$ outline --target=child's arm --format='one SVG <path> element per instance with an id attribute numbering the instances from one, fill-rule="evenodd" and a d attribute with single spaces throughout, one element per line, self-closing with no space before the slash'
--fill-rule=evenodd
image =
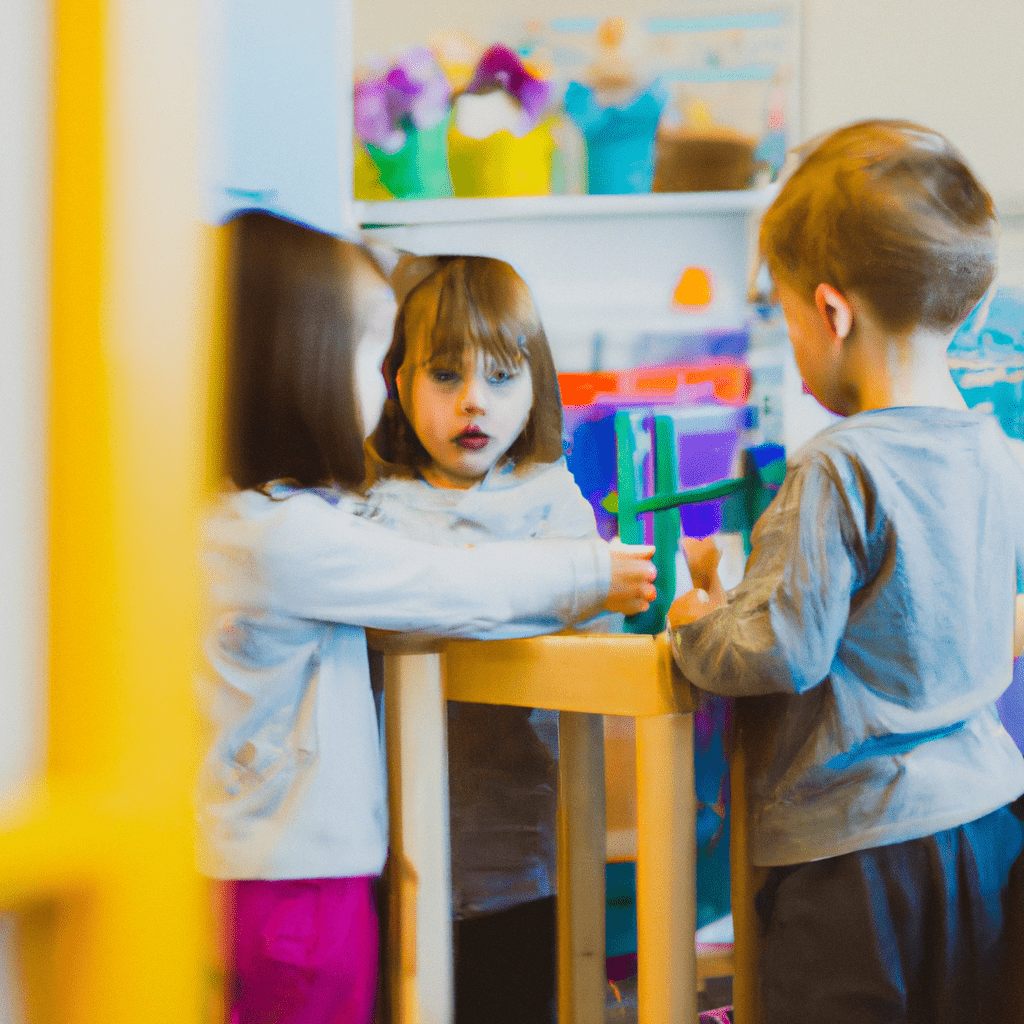
<path id="1" fill-rule="evenodd" d="M 721 555 L 711 538 L 695 539 L 683 537 L 683 542 L 686 558 L 694 588 L 674 600 L 667 614 L 667 626 L 669 630 L 695 622 L 726 603 L 725 595 L 717 569 Z"/>
<path id="2" fill-rule="evenodd" d="M 607 603 L 619 609 L 638 609 L 648 601 L 654 572 L 649 549 L 622 552 L 613 560 L 604 541 L 535 541 L 491 544 L 473 548 L 446 548 L 405 540 L 391 531 L 329 504 L 313 493 L 300 493 L 276 502 L 252 491 L 234 498 L 235 515 L 215 516 L 209 527 L 215 598 L 223 603 L 301 617 L 383 629 L 467 637 L 489 636 L 499 627 L 503 636 L 527 636 L 560 630 L 597 612 Z"/>
<path id="3" fill-rule="evenodd" d="M 535 483 L 544 483 L 549 501 L 542 526 L 542 536 L 554 539 L 582 539 L 599 537 L 594 509 L 585 498 L 563 459 L 558 462 L 542 469 L 542 475 Z M 582 631 L 621 633 L 621 615 L 633 615 L 645 612 L 657 595 L 654 586 L 648 580 L 648 586 L 640 602 L 633 598 L 623 601 L 616 596 L 617 584 L 613 581 L 609 599 L 601 610 L 604 613 L 576 625 Z M 614 542 L 611 547 L 613 568 L 624 552 L 623 570 L 630 573 L 630 548 Z M 655 549 L 649 547 L 652 558 Z"/>
<path id="4" fill-rule="evenodd" d="M 674 657 L 683 675 L 694 685 L 714 693 L 733 696 L 777 692 L 801 693 L 818 685 L 828 674 L 849 618 L 850 598 L 861 575 L 852 513 L 833 471 L 815 462 L 792 471 L 752 534 L 753 549 L 743 581 L 725 598 L 709 551 L 695 551 L 690 567 L 698 589 L 681 596 L 669 611 Z"/>

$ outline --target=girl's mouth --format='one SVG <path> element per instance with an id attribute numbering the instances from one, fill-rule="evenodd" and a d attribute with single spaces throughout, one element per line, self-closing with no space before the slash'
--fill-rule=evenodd
<path id="1" fill-rule="evenodd" d="M 464 450 L 475 451 L 483 449 L 488 443 L 490 439 L 489 435 L 482 431 L 477 427 L 469 427 L 465 429 L 453 439 L 455 444 Z"/>

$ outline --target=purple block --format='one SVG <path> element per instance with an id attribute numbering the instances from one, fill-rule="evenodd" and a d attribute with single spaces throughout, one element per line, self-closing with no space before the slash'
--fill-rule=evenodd
<path id="1" fill-rule="evenodd" d="M 1024 656 L 1015 660 L 1013 677 L 1010 685 L 997 702 L 997 706 L 1002 723 L 1021 751 L 1024 752 Z"/>
<path id="2" fill-rule="evenodd" d="M 675 411 L 672 415 L 675 425 L 678 449 L 679 489 L 689 489 L 712 483 L 730 476 L 746 414 L 744 409 L 724 406 L 704 406 Z M 680 507 L 683 533 L 691 537 L 703 537 L 719 532 L 722 524 L 722 506 L 724 499 Z"/>

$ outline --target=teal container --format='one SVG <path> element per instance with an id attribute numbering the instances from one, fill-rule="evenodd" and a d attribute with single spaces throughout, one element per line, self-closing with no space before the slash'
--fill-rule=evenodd
<path id="1" fill-rule="evenodd" d="M 606 957 L 610 959 L 637 953 L 638 946 L 636 908 L 636 865 L 634 861 L 609 862 L 606 866 Z"/>
<path id="2" fill-rule="evenodd" d="M 564 100 L 566 111 L 583 133 L 587 150 L 588 193 L 593 194 L 629 194 L 650 192 L 653 179 L 655 156 L 655 137 L 661 114 L 667 100 L 667 92 L 658 80 L 624 107 L 602 106 L 591 88 L 577 82 L 570 82 Z"/>

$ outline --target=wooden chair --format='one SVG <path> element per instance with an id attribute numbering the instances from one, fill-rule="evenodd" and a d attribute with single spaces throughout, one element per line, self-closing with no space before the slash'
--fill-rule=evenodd
<path id="1" fill-rule="evenodd" d="M 395 1024 L 451 1024 L 453 1007 L 450 859 L 447 798 L 446 699 L 560 710 L 558 861 L 559 1024 L 600 1024 L 604 1018 L 605 991 L 604 880 L 605 856 L 603 714 L 633 716 L 637 721 L 639 1005 L 640 1024 L 663 1024 L 696 1019 L 694 868 L 693 718 L 673 694 L 671 654 L 665 637 L 587 634 L 504 641 L 449 641 L 416 651 L 392 652 L 385 657 L 386 722 L 392 831 L 393 901 L 391 989 Z"/>
<path id="2" fill-rule="evenodd" d="M 760 738 L 756 722 L 749 719 L 741 702 L 735 707 L 730 761 L 732 814 L 730 852 L 731 895 L 734 934 L 733 955 L 733 1008 L 735 1024 L 759 1024 L 758 984 L 759 932 L 754 899 L 768 871 L 750 864 L 748 838 L 748 784 L 747 769 Z"/>

